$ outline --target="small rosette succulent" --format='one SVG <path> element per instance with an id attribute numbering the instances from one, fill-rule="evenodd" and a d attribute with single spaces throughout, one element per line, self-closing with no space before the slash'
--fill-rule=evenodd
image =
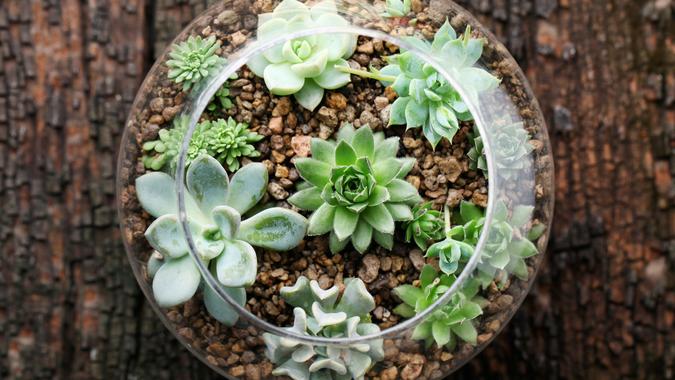
<path id="1" fill-rule="evenodd" d="M 469 138 L 472 144 L 472 146 L 467 154 L 470 160 L 470 166 L 469 164 L 471 170 L 480 170 L 483 174 L 485 178 L 488 178 L 488 171 L 487 160 L 485 155 L 483 139 L 478 130 L 474 125 L 473 131 Z"/>
<path id="2" fill-rule="evenodd" d="M 390 121 L 390 125 L 405 125 L 409 128 L 422 128 L 424 135 L 434 148 L 444 138 L 451 142 L 459 127 L 459 121 L 470 121 L 472 117 L 466 104 L 459 94 L 445 78 L 430 64 L 425 62 L 411 51 L 404 51 L 388 58 L 389 65 L 377 73 L 384 78 L 383 83 L 392 87 L 399 97 L 392 105 Z M 459 81 L 472 97 L 477 97 L 477 94 L 497 87 L 499 80 L 483 69 L 474 66 L 482 54 L 483 39 L 471 38 L 471 31 L 468 27 L 464 35 L 459 37 L 447 21 L 436 33 L 433 43 L 411 37 L 405 40 L 434 57 Z"/>
<path id="3" fill-rule="evenodd" d="M 220 283 L 242 306 L 245 302 L 245 292 L 243 288 L 254 283 L 257 271 L 257 258 L 253 246 L 280 251 L 290 250 L 298 245 L 305 236 L 307 222 L 304 217 L 293 211 L 277 207 L 267 209 L 243 221 L 241 216 L 258 203 L 266 191 L 268 178 L 267 170 L 263 164 L 256 163 L 245 166 L 234 175 L 230 181 L 224 168 L 212 157 L 205 155 L 199 157 L 189 166 L 186 176 L 185 207 L 192 237 L 201 260 L 206 264 Z M 199 270 L 189 253 L 189 248 L 179 221 L 175 179 L 165 173 L 154 172 L 139 177 L 136 181 L 136 189 L 139 201 L 144 210 L 157 219 L 145 231 L 146 240 L 162 256 L 152 255 L 148 267 L 148 273 L 153 277 L 152 286 L 155 299 L 161 307 L 171 307 L 182 303 L 193 297 L 199 287 L 201 278 Z M 227 325 L 235 324 L 237 314 L 226 304 L 222 302 L 210 287 L 204 286 L 204 302 L 209 312 L 218 320 Z"/>
<path id="4" fill-rule="evenodd" d="M 329 246 L 333 253 L 339 252 L 351 241 L 355 249 L 362 253 L 368 249 L 373 239 L 384 248 L 392 249 L 395 221 L 406 221 L 413 218 L 410 205 L 418 203 L 421 199 L 416 188 L 404 179 L 416 162 L 413 158 L 396 158 L 399 145 L 399 137 L 385 139 L 383 133 L 374 134 L 368 125 L 355 130 L 351 125 L 347 124 L 339 130 L 337 141 L 328 141 L 315 138 L 311 140 L 312 158 L 299 158 L 294 163 L 300 175 L 307 183 L 287 201 L 300 209 L 313 212 L 309 220 L 308 234 L 313 236 L 330 233 Z"/>
<path id="5" fill-rule="evenodd" d="M 316 281 L 310 281 L 304 277 L 300 277 L 294 286 L 281 288 L 281 297 L 294 308 L 294 325 L 286 329 L 297 334 L 330 338 L 350 338 L 375 334 L 381 331 L 377 325 L 370 323 L 370 313 L 375 307 L 375 302 L 360 279 L 346 279 L 344 292 L 341 296 L 338 286 L 325 290 L 321 289 Z M 362 380 L 373 364 L 384 359 L 383 343 L 381 339 L 346 346 L 316 346 L 300 342 L 288 337 L 280 337 L 266 332 L 263 337 L 267 347 L 267 355 L 272 362 L 279 366 L 271 373 L 276 376 L 287 376 L 295 380 L 344 380 L 351 379 Z"/>
<path id="6" fill-rule="evenodd" d="M 213 71 L 224 63 L 225 59 L 218 56 L 216 52 L 222 43 L 213 35 L 206 39 L 199 36 L 191 36 L 184 42 L 173 45 L 172 49 L 169 54 L 170 59 L 166 63 L 169 68 L 168 78 L 179 84 L 183 83 L 183 90 L 186 91 L 210 75 Z"/>
<path id="7" fill-rule="evenodd" d="M 386 17 L 404 17 L 408 15 L 411 11 L 412 4 L 412 0 L 386 0 L 385 4 L 386 10 L 383 16 Z"/>
<path id="8" fill-rule="evenodd" d="M 416 327 L 412 334 L 412 339 L 425 341 L 428 348 L 435 342 L 440 348 L 444 346 L 453 349 L 459 340 L 476 345 L 477 333 L 473 320 L 482 314 L 482 306 L 486 301 L 477 295 L 479 288 L 478 283 L 469 279 L 462 289 L 454 293 L 449 302 L 433 312 L 427 319 Z M 405 318 L 410 318 L 428 308 L 449 290 L 456 280 L 455 275 L 439 274 L 431 265 L 425 265 L 421 271 L 420 280 L 420 287 L 409 285 L 403 285 L 395 288 L 394 293 L 404 302 L 394 309 L 395 313 Z"/>
<path id="9" fill-rule="evenodd" d="M 186 159 L 187 165 L 199 156 L 205 154 L 215 157 L 219 161 L 227 165 L 228 170 L 233 172 L 240 168 L 239 158 L 244 157 L 257 157 L 261 155 L 252 144 L 261 140 L 263 136 L 249 130 L 247 124 L 237 122 L 231 118 L 227 120 L 221 119 L 213 121 L 205 121 L 197 125 L 190 141 Z M 160 170 L 169 164 L 170 171 L 174 171 L 183 141 L 188 129 L 188 118 L 180 117 L 174 120 L 174 128 L 159 130 L 159 139 L 144 143 L 143 149 L 146 153 L 143 159 L 144 165 L 148 168 L 154 170 Z"/>
<path id="10" fill-rule="evenodd" d="M 516 123 L 508 123 L 500 125 L 495 125 L 494 142 L 494 147 L 493 149 L 496 167 L 496 173 L 503 178 L 508 180 L 517 178 L 522 171 L 528 169 L 532 164 L 532 158 L 529 157 L 534 148 L 529 142 L 530 138 L 529 133 L 526 131 L 522 122 Z"/>
<path id="11" fill-rule="evenodd" d="M 432 202 L 428 202 L 414 206 L 412 212 L 414 218 L 406 223 L 406 242 L 411 242 L 413 239 L 419 248 L 426 251 L 430 242 L 437 242 L 445 237 L 444 231 L 445 225 L 442 213 L 432 208 Z"/>
<path id="12" fill-rule="evenodd" d="M 274 46 L 248 62 L 248 67 L 255 75 L 264 78 L 267 87 L 272 94 L 281 96 L 294 95 L 300 105 L 311 111 L 319 105 L 323 98 L 325 89 L 334 90 L 347 85 L 351 79 L 349 74 L 338 70 L 338 66 L 348 67 L 347 59 L 354 53 L 357 42 L 357 36 L 352 34 L 319 34 L 290 40 L 282 45 Z M 296 0 L 283 0 L 271 14 L 260 15 L 257 36 L 261 43 L 288 33 L 321 26 L 346 26 L 350 24 L 338 14 L 335 4 L 332 0 L 323 1 L 310 8 Z"/>

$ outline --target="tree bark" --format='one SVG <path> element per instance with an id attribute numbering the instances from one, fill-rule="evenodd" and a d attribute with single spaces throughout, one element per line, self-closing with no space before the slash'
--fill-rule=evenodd
<path id="1" fill-rule="evenodd" d="M 455 375 L 459 378 L 669 379 L 675 377 L 675 286 L 672 275 L 675 258 L 675 218 L 673 176 L 675 170 L 675 44 L 674 1 L 668 0 L 459 0 L 505 43 L 527 73 L 546 115 L 556 158 L 556 215 L 548 257 L 533 290 L 520 311 L 495 342 Z M 3 0 L 0 4 L 0 262 L 0 379 L 204 379 L 217 377 L 175 341 L 145 303 L 127 264 L 116 221 L 114 176 L 117 146 L 132 99 L 152 61 L 193 17 L 214 0 Z"/>

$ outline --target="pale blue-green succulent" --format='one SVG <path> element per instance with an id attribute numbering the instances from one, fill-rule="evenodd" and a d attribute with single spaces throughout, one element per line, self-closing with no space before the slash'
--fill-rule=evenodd
<path id="1" fill-rule="evenodd" d="M 368 249 L 372 240 L 388 249 L 392 249 L 395 222 L 412 220 L 411 206 L 422 200 L 416 188 L 404 179 L 416 162 L 414 158 L 397 158 L 399 137 L 385 138 L 383 133 L 374 133 L 367 125 L 355 130 L 352 125 L 346 124 L 339 130 L 337 141 L 329 141 L 315 138 L 311 140 L 312 158 L 299 158 L 294 163 L 301 177 L 307 182 L 300 191 L 289 198 L 288 202 L 303 210 L 313 211 L 309 221 L 308 235 L 321 235 L 330 233 L 329 245 L 333 254 L 343 250 L 350 241 L 356 250 L 362 253 Z"/>
<path id="2" fill-rule="evenodd" d="M 383 16 L 386 17 L 404 17 L 408 15 L 411 11 L 411 7 L 412 1 L 410 0 L 386 0 L 385 4 L 386 10 Z"/>
<path id="3" fill-rule="evenodd" d="M 357 42 L 357 36 L 352 34 L 318 34 L 290 40 L 282 45 L 274 46 L 248 62 L 248 67 L 255 75 L 264 78 L 267 87 L 272 94 L 281 96 L 294 95 L 300 105 L 309 110 L 314 110 L 322 101 L 325 89 L 334 90 L 347 85 L 350 81 L 350 75 L 335 68 L 339 66 L 349 66 L 346 60 L 354 53 Z M 283 0 L 272 13 L 260 15 L 257 36 L 260 42 L 268 41 L 278 36 L 320 26 L 349 26 L 348 22 L 338 14 L 335 3 L 331 0 L 322 1 L 310 8 L 296 0 Z"/>
<path id="4" fill-rule="evenodd" d="M 304 277 L 300 277 L 294 286 L 281 288 L 281 297 L 294 308 L 295 323 L 286 330 L 296 334 L 329 338 L 352 338 L 374 334 L 380 331 L 378 326 L 370 322 L 370 313 L 375 307 L 375 302 L 360 279 L 352 278 L 345 280 L 345 290 L 341 296 L 338 286 L 325 290 L 320 288 L 317 281 L 310 281 Z M 303 343 L 289 337 L 280 337 L 266 332 L 263 337 L 267 347 L 267 355 L 272 362 L 279 366 L 271 373 L 276 376 L 287 376 L 295 380 L 334 380 L 363 379 L 367 371 L 377 362 L 384 359 L 383 341 L 378 339 L 346 346 L 322 346 Z"/>
<path id="5" fill-rule="evenodd" d="M 257 272 L 257 258 L 253 246 L 279 251 L 289 250 L 297 246 L 305 236 L 307 223 L 304 217 L 293 211 L 277 207 L 267 209 L 243 221 L 241 215 L 247 212 L 261 200 L 267 189 L 268 174 L 264 164 L 255 163 L 244 166 L 230 180 L 225 170 L 213 157 L 202 155 L 193 161 L 186 173 L 185 207 L 192 237 L 201 260 L 206 264 L 223 287 L 243 306 L 245 299 L 244 287 L 254 284 Z M 178 218 L 178 205 L 174 178 L 163 172 L 152 172 L 136 179 L 136 189 L 139 201 L 144 210 L 157 219 L 145 231 L 146 240 L 162 257 L 161 261 L 153 254 L 148 265 L 148 273 L 153 276 L 152 286 L 155 299 L 160 306 L 169 307 L 181 304 L 194 296 L 201 282 L 201 275 L 189 252 L 188 245 Z M 204 286 L 204 300 L 208 311 L 218 320 L 228 325 L 236 323 L 237 315 L 228 304 L 223 303 L 209 286 Z"/>
<path id="6" fill-rule="evenodd" d="M 492 149 L 496 166 L 496 173 L 501 177 L 508 180 L 512 180 L 524 175 L 522 172 L 528 169 L 532 164 L 532 158 L 529 157 L 534 148 L 529 142 L 530 136 L 522 122 L 513 123 L 507 122 L 505 123 L 495 123 L 493 135 L 494 145 Z"/>

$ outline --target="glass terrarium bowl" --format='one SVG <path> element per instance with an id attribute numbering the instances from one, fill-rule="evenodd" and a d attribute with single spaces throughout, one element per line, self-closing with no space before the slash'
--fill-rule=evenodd
<path id="1" fill-rule="evenodd" d="M 450 374 L 482 350 L 505 326 L 527 294 L 545 251 L 553 209 L 553 164 L 543 116 L 522 72 L 503 46 L 468 13 L 450 1 L 420 2 L 409 12 L 405 4 L 355 1 L 298 3 L 239 0 L 219 3 L 197 18 L 156 62 L 136 96 L 122 142 L 118 173 L 119 214 L 128 256 L 139 284 L 161 320 L 192 353 L 224 376 L 240 379 L 282 378 L 307 379 L 437 379 Z"/>

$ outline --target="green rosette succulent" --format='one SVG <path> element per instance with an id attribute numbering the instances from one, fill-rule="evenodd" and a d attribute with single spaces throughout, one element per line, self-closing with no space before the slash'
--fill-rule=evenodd
<path id="1" fill-rule="evenodd" d="M 469 137 L 470 142 L 472 143 L 472 147 L 470 149 L 467 154 L 470 160 L 470 164 L 469 166 L 471 170 L 480 170 L 483 174 L 485 178 L 488 178 L 488 171 L 487 160 L 485 155 L 483 139 L 479 132 L 477 127 L 475 125 L 472 133 Z"/>
<path id="2" fill-rule="evenodd" d="M 301 190 L 289 198 L 289 203 L 301 209 L 313 212 L 309 220 L 308 234 L 314 236 L 330 233 L 329 245 L 333 254 L 341 251 L 351 241 L 355 249 L 362 253 L 368 249 L 373 239 L 383 247 L 391 249 L 393 245 L 393 235 L 396 221 L 406 221 L 413 218 L 410 204 L 417 204 L 421 199 L 416 188 L 404 179 L 416 162 L 413 158 L 396 158 L 399 145 L 399 137 L 385 139 L 383 133 L 374 134 L 368 125 L 355 130 L 352 125 L 347 124 L 339 130 L 337 141 L 328 141 L 315 138 L 311 140 L 312 158 L 298 158 L 294 163 L 301 177 L 306 181 Z"/>
<path id="3" fill-rule="evenodd" d="M 412 0 L 386 0 L 385 4 L 386 10 L 382 17 L 404 17 L 408 15 L 411 11 L 412 4 Z"/>
<path id="4" fill-rule="evenodd" d="M 496 167 L 496 173 L 503 178 L 508 180 L 518 178 L 519 174 L 522 175 L 522 171 L 527 170 L 532 164 L 532 159 L 529 157 L 534 148 L 529 142 L 530 136 L 526 130 L 522 122 L 516 123 L 506 123 L 501 125 L 495 124 L 494 143 L 493 149 Z"/>
<path id="5" fill-rule="evenodd" d="M 243 157 L 260 157 L 259 153 L 252 144 L 261 140 L 263 136 L 249 130 L 247 124 L 237 122 L 230 117 L 227 121 L 220 119 L 213 121 L 205 121 L 197 125 L 190 141 L 186 159 L 186 164 L 190 163 L 199 156 L 205 154 L 215 157 L 222 163 L 226 164 L 229 170 L 233 172 L 239 169 L 240 165 L 239 159 Z M 168 163 L 172 172 L 175 168 L 183 141 L 188 128 L 188 118 L 180 117 L 174 120 L 174 128 L 159 130 L 159 139 L 144 143 L 143 149 L 146 153 L 143 159 L 144 165 L 148 168 L 154 170 L 162 170 Z"/>
<path id="6" fill-rule="evenodd" d="M 166 63 L 169 69 L 168 78 L 179 84 L 183 83 L 183 90 L 186 91 L 210 75 L 215 69 L 223 64 L 226 61 L 215 53 L 221 45 L 221 42 L 213 35 L 204 40 L 201 36 L 190 36 L 186 41 L 173 45 L 172 49 L 169 54 L 170 59 Z"/>
<path id="7" fill-rule="evenodd" d="M 243 306 L 245 302 L 245 292 L 243 288 L 254 283 L 257 271 L 257 258 L 253 246 L 279 251 L 289 250 L 297 246 L 306 234 L 307 220 L 297 212 L 277 207 L 267 209 L 243 221 L 241 215 L 253 208 L 262 198 L 267 188 L 268 174 L 264 164 L 254 163 L 243 167 L 230 180 L 225 170 L 212 156 L 201 155 L 189 167 L 186 174 L 185 207 L 192 237 L 201 260 L 206 264 L 223 287 Z M 191 256 L 178 216 L 178 207 L 175 179 L 163 172 L 152 172 L 136 179 L 136 190 L 139 201 L 144 210 L 157 219 L 145 231 L 145 238 L 158 254 L 152 256 L 148 265 L 148 272 L 153 278 L 152 282 L 153 294 L 158 304 L 163 307 L 170 307 L 181 304 L 194 296 L 201 282 L 201 275 Z M 204 286 L 204 301 L 207 309 L 218 321 L 232 326 L 237 321 L 237 315 L 230 306 L 222 302 L 209 286 Z"/>
<path id="8" fill-rule="evenodd" d="M 272 94 L 281 96 L 294 95 L 300 105 L 312 112 L 323 99 L 325 89 L 334 90 L 347 85 L 351 80 L 350 75 L 338 70 L 337 66 L 349 66 L 346 60 L 355 52 L 358 36 L 351 34 L 319 34 L 291 40 L 282 45 L 274 46 L 248 62 L 248 67 L 255 75 L 264 78 L 267 87 Z M 283 0 L 272 13 L 260 15 L 257 37 L 261 43 L 284 34 L 321 26 L 348 26 L 349 24 L 343 17 L 339 16 L 334 2 L 330 0 L 320 2 L 310 8 L 296 0 Z"/>
<path id="9" fill-rule="evenodd" d="M 410 242 L 414 240 L 418 247 L 426 252 L 429 242 L 437 242 L 445 237 L 444 231 L 445 225 L 442 213 L 432 208 L 432 202 L 425 203 L 416 205 L 412 210 L 413 220 L 406 222 L 406 242 Z"/>
<path id="10" fill-rule="evenodd" d="M 375 307 L 375 302 L 360 279 L 353 278 L 345 279 L 345 289 L 341 296 L 338 286 L 325 290 L 320 288 L 317 281 L 310 281 L 304 276 L 299 278 L 294 286 L 281 288 L 281 297 L 294 308 L 294 325 L 285 329 L 296 334 L 329 338 L 352 338 L 378 333 L 381 329 L 370 321 L 370 313 Z M 383 343 L 381 339 L 345 346 L 316 346 L 300 342 L 291 338 L 265 333 L 263 338 L 267 347 L 267 357 L 279 366 L 271 373 L 276 376 L 287 376 L 295 380 L 331 380 L 364 379 L 365 374 L 375 363 L 384 359 Z"/>
<path id="11" fill-rule="evenodd" d="M 227 110 L 231 109 L 234 105 L 230 97 L 231 93 L 230 88 L 230 82 L 226 81 L 217 91 L 211 101 L 207 107 L 207 110 L 211 112 L 215 112 L 219 107 L 223 110 Z M 239 78 L 235 73 L 228 79 L 233 80 Z"/>
<path id="12" fill-rule="evenodd" d="M 435 342 L 438 346 L 453 349 L 460 340 L 475 345 L 477 340 L 477 332 L 473 321 L 482 314 L 482 307 L 486 300 L 477 295 L 479 287 L 477 282 L 469 279 L 462 289 L 454 293 L 449 302 L 435 311 L 413 330 L 412 339 L 425 341 L 428 348 Z M 421 271 L 420 280 L 420 287 L 409 285 L 403 285 L 395 288 L 394 293 L 404 302 L 394 309 L 395 313 L 405 318 L 410 318 L 428 308 L 449 290 L 456 280 L 455 275 L 439 274 L 431 265 L 425 265 Z"/>

